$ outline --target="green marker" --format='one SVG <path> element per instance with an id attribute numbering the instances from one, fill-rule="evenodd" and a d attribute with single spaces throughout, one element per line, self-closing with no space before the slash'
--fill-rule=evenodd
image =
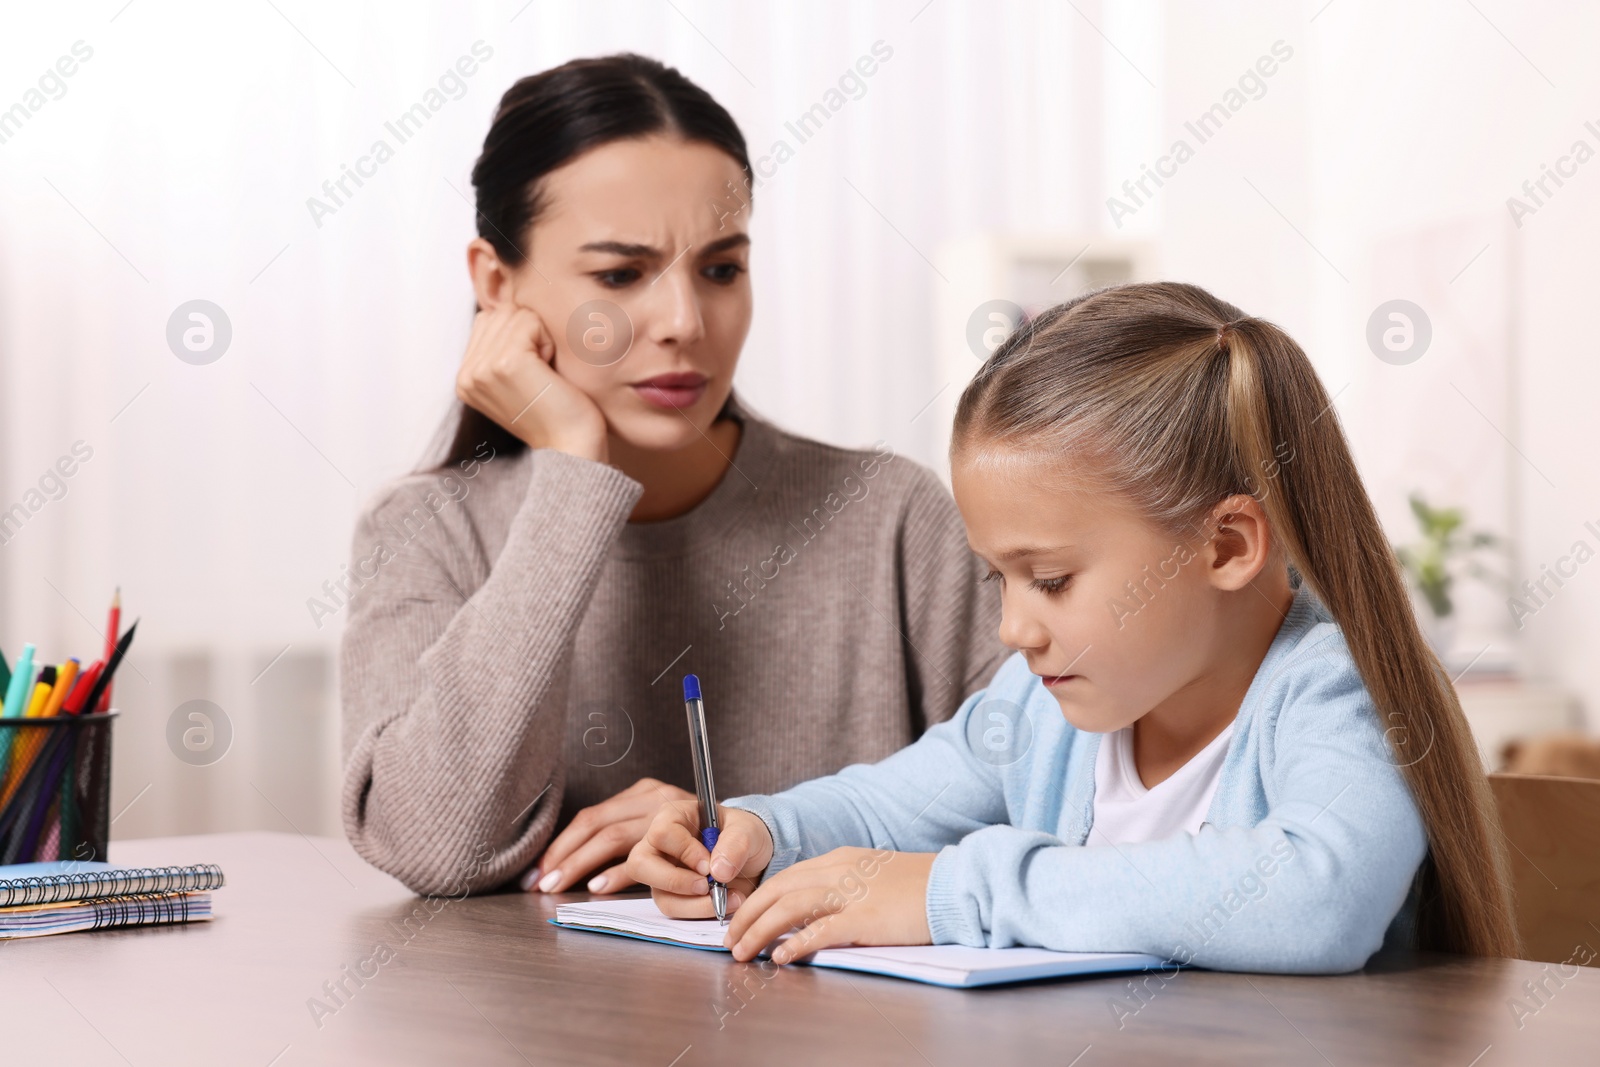
<path id="1" fill-rule="evenodd" d="M 9 679 L 4 706 L 0 711 L 0 717 L 19 717 L 22 713 L 33 682 L 33 660 L 36 646 L 30 643 L 25 645 L 16 665 L 16 669 Z M 9 774 L 12 753 L 20 727 L 11 727 L 0 732 L 0 781 Z"/>
<path id="2" fill-rule="evenodd" d="M 21 715 L 33 674 L 34 644 L 28 643 L 24 647 L 8 683 L 2 715 L 6 717 L 16 717 Z"/>

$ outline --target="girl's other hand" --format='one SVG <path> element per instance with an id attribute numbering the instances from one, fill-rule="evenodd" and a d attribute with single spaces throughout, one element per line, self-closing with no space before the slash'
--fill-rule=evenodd
<path id="1" fill-rule="evenodd" d="M 651 888 L 653 899 L 663 914 L 675 918 L 711 918 L 716 914 L 709 892 L 708 874 L 729 887 L 729 911 L 750 895 L 772 857 L 772 837 L 760 817 L 743 810 L 719 806 L 720 831 L 714 852 L 708 852 L 700 840 L 699 800 L 691 796 L 660 807 L 641 841 L 634 848 L 626 865 L 628 877 Z"/>
<path id="2" fill-rule="evenodd" d="M 932 943 L 926 916 L 926 896 L 930 870 L 938 853 L 906 853 L 846 846 L 789 867 L 761 885 L 744 902 L 730 924 L 725 941 L 736 959 L 746 962 L 791 929 L 797 932 L 772 950 L 772 960 L 781 965 L 824 948 L 842 945 L 918 945 Z"/>
<path id="3" fill-rule="evenodd" d="M 567 827 L 550 842 L 534 868 L 524 875 L 521 886 L 526 891 L 564 892 L 609 861 L 625 858 L 647 830 L 659 806 L 695 796 L 682 789 L 651 778 L 642 778 L 626 790 L 577 813 Z M 587 883 L 591 893 L 616 893 L 635 883 L 626 873 L 626 863 L 614 864 Z"/>
<path id="4" fill-rule="evenodd" d="M 457 395 L 464 403 L 487 416 L 533 448 L 553 449 L 598 462 L 608 461 L 607 424 L 595 401 L 554 370 L 555 340 L 535 311 L 518 305 L 504 304 L 497 308 L 477 312 L 456 383 Z"/>

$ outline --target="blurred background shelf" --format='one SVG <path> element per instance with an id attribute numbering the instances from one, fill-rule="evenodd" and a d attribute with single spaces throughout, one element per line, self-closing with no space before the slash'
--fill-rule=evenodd
<path id="1" fill-rule="evenodd" d="M 1462 680 L 1456 687 L 1463 709 L 1487 771 L 1502 769 L 1504 747 L 1508 741 L 1532 739 L 1543 735 L 1572 732 L 1583 726 L 1579 705 L 1574 694 L 1560 686 L 1507 679 Z"/>

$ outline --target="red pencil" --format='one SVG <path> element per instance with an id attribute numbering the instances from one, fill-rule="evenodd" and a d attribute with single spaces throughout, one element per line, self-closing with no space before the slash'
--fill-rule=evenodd
<path id="1" fill-rule="evenodd" d="M 103 662 L 109 662 L 114 652 L 118 640 L 120 623 L 120 586 L 115 589 L 108 620 L 104 653 L 102 658 Z M 92 712 L 103 712 L 109 710 L 111 695 L 111 688 L 108 684 L 97 708 L 85 710 Z"/>

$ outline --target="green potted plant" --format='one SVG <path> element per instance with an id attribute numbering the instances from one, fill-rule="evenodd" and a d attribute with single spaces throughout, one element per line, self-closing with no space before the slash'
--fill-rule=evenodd
<path id="1" fill-rule="evenodd" d="M 1407 498 L 1421 534 L 1420 541 L 1396 546 L 1396 552 L 1414 592 L 1420 601 L 1418 613 L 1425 634 L 1441 659 L 1445 658 L 1454 637 L 1456 614 L 1453 592 L 1456 581 L 1462 575 L 1490 582 L 1502 582 L 1501 578 L 1481 563 L 1477 557 L 1482 550 L 1501 547 L 1504 541 L 1491 533 L 1467 529 L 1465 511 L 1458 507 L 1435 507 L 1428 504 L 1420 492 L 1414 492 Z"/>

